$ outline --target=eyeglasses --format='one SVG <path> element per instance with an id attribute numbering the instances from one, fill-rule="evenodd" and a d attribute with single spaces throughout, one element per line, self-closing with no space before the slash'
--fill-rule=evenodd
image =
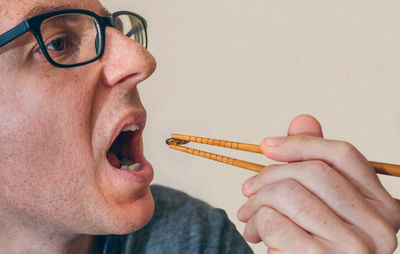
<path id="1" fill-rule="evenodd" d="M 110 26 L 116 29 L 146 48 L 147 48 L 147 33 L 146 29 L 147 25 L 145 19 L 137 14 L 126 11 L 120 11 L 112 14 L 111 17 L 102 17 L 90 11 L 85 10 L 71 9 L 51 12 L 32 17 L 26 20 L 0 36 L 0 47 L 1 47 L 29 31 L 34 35 L 40 47 L 38 49 L 52 65 L 62 68 L 74 67 L 84 65 L 95 61 L 101 57 L 104 52 L 105 38 L 105 30 L 106 26 Z"/>

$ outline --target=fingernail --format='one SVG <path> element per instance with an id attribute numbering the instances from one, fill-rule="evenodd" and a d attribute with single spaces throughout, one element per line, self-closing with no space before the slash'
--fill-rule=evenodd
<path id="1" fill-rule="evenodd" d="M 271 147 L 272 147 L 280 145 L 285 139 L 285 137 L 279 137 L 277 138 L 270 138 L 266 139 L 265 144 Z"/>

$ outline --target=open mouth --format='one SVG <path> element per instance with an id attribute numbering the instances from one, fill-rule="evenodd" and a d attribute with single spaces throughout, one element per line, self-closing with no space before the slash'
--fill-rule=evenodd
<path id="1" fill-rule="evenodd" d="M 140 171 L 142 165 L 138 162 L 139 158 L 140 150 L 140 146 L 139 127 L 136 123 L 125 127 L 117 137 L 112 144 L 106 155 L 107 159 L 112 166 L 121 170 Z"/>

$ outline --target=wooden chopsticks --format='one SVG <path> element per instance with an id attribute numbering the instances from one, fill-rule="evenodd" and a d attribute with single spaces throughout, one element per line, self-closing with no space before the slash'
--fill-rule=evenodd
<path id="1" fill-rule="evenodd" d="M 172 134 L 170 138 L 166 140 L 166 142 L 170 148 L 205 158 L 228 164 L 246 169 L 257 172 L 259 172 L 266 166 L 237 159 L 216 154 L 207 152 L 200 150 L 187 147 L 181 145 L 191 142 L 199 143 L 233 149 L 256 153 L 262 153 L 259 145 L 249 144 L 231 141 L 227 141 L 208 138 L 192 136 L 177 134 Z M 374 167 L 376 173 L 400 177 L 400 165 L 371 161 L 368 162 Z M 396 201 L 400 203 L 400 199 Z"/>
<path id="2" fill-rule="evenodd" d="M 240 167 L 257 172 L 261 171 L 265 166 L 232 158 L 211 153 L 203 151 L 182 146 L 182 144 L 186 144 L 190 142 L 200 143 L 215 146 L 245 151 L 263 154 L 259 145 L 249 144 L 237 142 L 220 140 L 200 137 L 177 134 L 172 134 L 170 139 L 167 139 L 167 144 L 172 148 L 184 152 L 221 162 Z M 368 161 L 373 167 L 375 169 L 376 173 L 400 177 L 400 165 L 372 161 Z"/>
<path id="3" fill-rule="evenodd" d="M 242 143 L 236 142 L 213 139 L 200 137 L 190 136 L 178 134 L 172 134 L 170 139 L 166 141 L 170 148 L 180 151 L 199 156 L 205 158 L 217 161 L 239 167 L 253 171 L 258 172 L 262 170 L 266 166 L 237 159 L 215 154 L 203 151 L 182 146 L 180 145 L 192 142 L 206 144 L 214 146 L 217 146 L 245 151 L 257 153 L 262 153 L 260 147 L 256 145 Z"/>

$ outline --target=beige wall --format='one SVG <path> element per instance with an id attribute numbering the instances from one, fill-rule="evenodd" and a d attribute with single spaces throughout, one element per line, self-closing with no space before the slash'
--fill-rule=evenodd
<path id="1" fill-rule="evenodd" d="M 289 122 L 296 114 L 309 113 L 320 119 L 326 138 L 349 140 L 371 160 L 400 163 L 399 149 L 400 139 L 400 110 L 398 106 L 400 95 L 400 1 L 325 1 L 213 0 L 190 1 L 178 0 L 108 0 L 103 2 L 111 11 L 126 9 L 134 11 L 144 16 L 149 24 L 149 49 L 158 61 L 158 70 L 150 79 L 141 85 L 141 95 L 149 113 L 147 129 L 145 133 L 145 150 L 155 169 L 155 178 L 154 182 L 180 189 L 226 210 L 241 232 L 244 225 L 236 220 L 236 212 L 245 200 L 241 193 L 241 182 L 254 174 L 240 169 L 184 154 L 168 149 L 163 141 L 173 132 L 256 143 L 266 136 L 284 135 Z M 218 152 L 266 164 L 271 162 L 261 156 L 213 149 Z M 387 177 L 381 179 L 390 192 L 400 198 L 400 180 Z M 256 253 L 266 253 L 263 245 L 252 245 Z"/>

